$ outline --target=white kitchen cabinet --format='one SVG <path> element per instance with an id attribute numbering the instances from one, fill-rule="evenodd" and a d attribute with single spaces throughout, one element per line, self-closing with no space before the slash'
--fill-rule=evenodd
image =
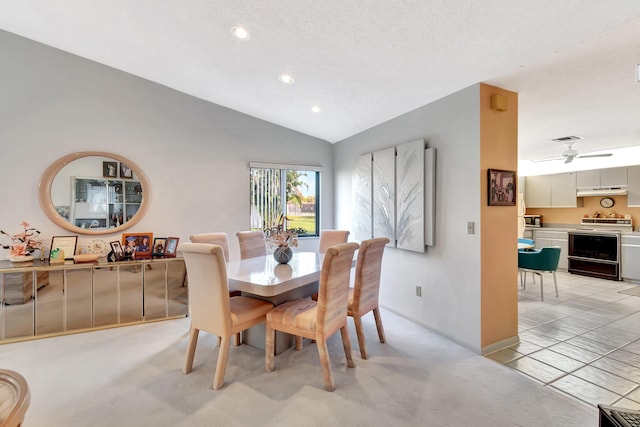
<path id="1" fill-rule="evenodd" d="M 640 207 L 640 166 L 631 166 L 627 168 L 628 189 L 627 202 L 628 207 Z"/>
<path id="2" fill-rule="evenodd" d="M 627 185 L 628 178 L 627 173 L 628 172 L 626 167 L 620 167 L 616 168 L 611 168 L 581 171 L 577 171 L 577 188 L 588 187 L 593 188 L 602 187 L 611 187 Z"/>
<path id="3" fill-rule="evenodd" d="M 525 195 L 525 200 L 527 208 L 569 207 L 577 207 L 576 186 L 576 172 L 526 177 L 526 184 L 527 191 Z"/>
<path id="4" fill-rule="evenodd" d="M 640 236 L 623 235 L 621 238 L 621 276 L 623 280 L 640 281 L 640 256 Z"/>
<path id="5" fill-rule="evenodd" d="M 564 270 L 568 269 L 568 231 L 533 230 L 533 236 L 535 243 L 535 248 L 538 249 L 543 247 L 558 246 L 562 249 L 561 250 L 558 268 Z"/>
<path id="6" fill-rule="evenodd" d="M 557 174 L 550 175 L 551 179 L 550 181 L 551 187 L 551 207 L 577 207 L 576 182 L 576 173 L 573 172 Z"/>
<path id="7" fill-rule="evenodd" d="M 544 208 L 551 207 L 551 175 L 542 175 L 538 176 L 526 176 L 525 185 L 527 190 L 525 194 L 525 203 L 528 208 Z"/>

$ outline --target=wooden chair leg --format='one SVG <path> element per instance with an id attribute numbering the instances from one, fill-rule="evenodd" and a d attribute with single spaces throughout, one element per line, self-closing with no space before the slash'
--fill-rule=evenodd
<path id="1" fill-rule="evenodd" d="M 351 345 L 349 336 L 348 329 L 346 322 L 345 323 L 340 330 L 344 349 L 347 362 L 347 366 L 350 368 L 354 368 L 355 364 L 352 357 Z"/>
<path id="2" fill-rule="evenodd" d="M 274 368 L 275 341 L 275 330 L 268 327 L 266 327 L 265 332 L 265 372 L 272 372 Z"/>
<path id="3" fill-rule="evenodd" d="M 295 349 L 298 350 L 302 350 L 303 346 L 303 337 L 299 336 L 295 336 Z"/>
<path id="4" fill-rule="evenodd" d="M 365 340 L 363 326 L 361 317 L 357 313 L 353 313 L 353 318 L 355 326 L 359 347 L 362 359 L 368 359 L 368 355 L 367 353 Z"/>
<path id="5" fill-rule="evenodd" d="M 183 369 L 183 373 L 186 374 L 191 373 L 192 369 L 194 358 L 199 332 L 199 329 L 191 328 L 189 336 L 189 340 L 184 368 Z"/>
<path id="6" fill-rule="evenodd" d="M 326 338 L 322 337 L 318 337 L 316 340 L 320 360 L 323 372 L 325 387 L 326 391 L 334 391 L 335 387 L 331 369 L 331 365 L 327 345 Z M 344 337 L 343 340 L 344 343 Z"/>
<path id="7" fill-rule="evenodd" d="M 223 337 L 219 351 L 217 364 L 213 382 L 213 389 L 217 390 L 223 387 L 226 368 L 229 353 L 230 345 L 230 337 L 226 336 L 228 337 Z"/>
<path id="8" fill-rule="evenodd" d="M 241 336 L 241 332 L 238 332 L 234 337 L 234 346 L 240 346 L 242 341 Z"/>
<path id="9" fill-rule="evenodd" d="M 217 343 L 217 347 L 220 347 L 222 338 L 220 337 L 218 337 Z"/>
<path id="10" fill-rule="evenodd" d="M 377 307 L 373 309 L 373 312 L 380 342 L 385 344 L 386 340 L 383 325 L 380 314 L 379 307 Z"/>

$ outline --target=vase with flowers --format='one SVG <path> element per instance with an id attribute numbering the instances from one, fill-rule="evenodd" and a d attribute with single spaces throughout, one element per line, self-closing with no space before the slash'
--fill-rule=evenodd
<path id="1" fill-rule="evenodd" d="M 16 234 L 10 234 L 0 229 L 0 234 L 5 235 L 11 240 L 11 244 L 3 244 L 2 247 L 9 250 L 8 259 L 13 262 L 21 262 L 33 260 L 33 252 L 37 249 L 42 249 L 42 241 L 37 238 L 40 234 L 40 231 L 33 227 L 32 228 L 28 222 L 22 222 L 23 231 Z"/>
<path id="2" fill-rule="evenodd" d="M 273 250 L 274 259 L 281 264 L 287 264 L 292 259 L 293 255 L 291 247 L 298 247 L 298 235 L 293 231 L 287 230 L 286 223 L 288 219 L 287 217 L 281 214 L 273 224 L 264 227 L 265 238 L 268 244 L 269 248 Z"/>

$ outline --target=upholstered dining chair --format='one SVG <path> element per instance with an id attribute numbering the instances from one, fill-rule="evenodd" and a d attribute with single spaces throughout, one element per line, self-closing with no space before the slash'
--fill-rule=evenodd
<path id="1" fill-rule="evenodd" d="M 192 319 L 186 358 L 183 373 L 187 374 L 191 372 L 199 333 L 201 330 L 220 336 L 221 341 L 216 369 L 213 382 L 213 389 L 220 389 L 223 385 L 230 344 L 231 337 L 255 325 L 265 321 L 266 313 L 273 309 L 273 303 L 243 296 L 229 297 L 226 266 L 222 246 L 199 243 L 183 243 L 181 247 L 189 277 L 189 301 Z"/>
<path id="2" fill-rule="evenodd" d="M 190 236 L 190 241 L 193 243 L 203 243 L 220 245 L 222 247 L 226 263 L 230 262 L 229 261 L 229 250 L 228 237 L 227 233 L 221 232 L 214 232 L 208 233 L 194 234 Z M 241 292 L 237 290 L 230 288 L 230 296 L 240 296 Z"/>
<path id="3" fill-rule="evenodd" d="M 388 238 L 383 237 L 361 241 L 358 253 L 355 271 L 355 276 L 354 287 L 349 292 L 348 313 L 354 320 L 360 351 L 362 359 L 368 359 L 368 354 L 366 348 L 363 325 L 361 317 L 372 310 L 380 343 L 385 343 L 386 340 L 379 310 L 379 292 L 381 268 L 382 259 L 385 247 L 390 241 Z"/>
<path id="4" fill-rule="evenodd" d="M 26 379 L 20 374 L 12 370 L 0 369 L 0 426 L 5 427 L 21 427 L 30 403 L 30 391 Z"/>
<path id="5" fill-rule="evenodd" d="M 327 338 L 340 330 L 348 367 L 355 367 L 351 353 L 351 348 L 347 325 L 347 310 L 350 275 L 353 256 L 359 245 L 355 243 L 345 243 L 328 248 L 323 261 L 317 301 L 309 299 L 296 299 L 277 306 L 267 314 L 266 331 L 265 369 L 269 373 L 274 369 L 275 330 L 278 330 L 292 335 L 305 337 L 316 341 L 324 378 L 325 389 L 332 392 L 335 388 L 327 344 Z"/>
<path id="6" fill-rule="evenodd" d="M 241 231 L 236 233 L 238 239 L 240 251 L 240 258 L 243 259 L 251 258 L 260 256 L 264 256 L 267 254 L 264 233 L 261 231 Z"/>
<path id="7" fill-rule="evenodd" d="M 325 253 L 328 248 L 337 244 L 344 243 L 348 242 L 348 237 L 350 233 L 348 230 L 321 230 L 319 240 L 319 244 L 318 253 Z"/>
<path id="8" fill-rule="evenodd" d="M 542 273 L 546 272 L 550 272 L 553 276 L 556 296 L 559 296 L 557 287 L 556 272 L 559 262 L 561 248 L 557 246 L 545 247 L 538 250 L 532 251 L 518 251 L 518 267 L 521 277 L 521 287 L 526 290 L 526 276 L 523 281 L 523 275 L 529 272 L 539 276 L 540 280 L 541 300 L 544 300 L 543 281 L 543 277 Z"/>

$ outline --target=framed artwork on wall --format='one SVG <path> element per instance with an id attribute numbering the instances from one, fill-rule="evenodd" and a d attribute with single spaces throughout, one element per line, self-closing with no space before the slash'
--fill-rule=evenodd
<path id="1" fill-rule="evenodd" d="M 110 178 L 116 178 L 118 173 L 118 162 L 112 161 L 103 161 L 103 177 Z"/>
<path id="2" fill-rule="evenodd" d="M 515 171 L 511 171 L 494 169 L 488 169 L 488 206 L 515 206 L 516 204 L 517 193 L 516 188 L 516 175 Z"/>

